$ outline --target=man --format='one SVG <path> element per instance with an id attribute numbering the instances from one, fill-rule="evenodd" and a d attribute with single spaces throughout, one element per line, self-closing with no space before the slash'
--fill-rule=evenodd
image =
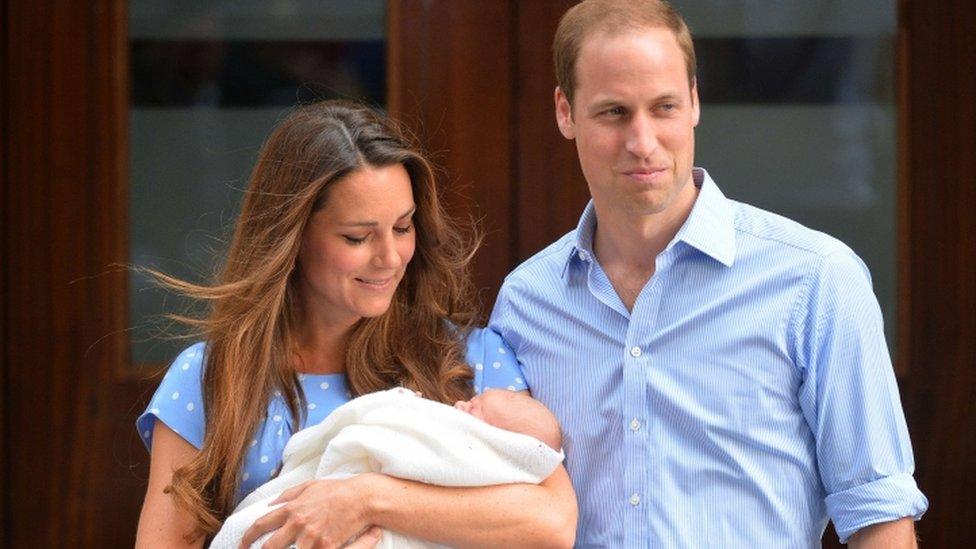
<path id="1" fill-rule="evenodd" d="M 564 14 L 554 45 L 558 86 L 554 97 L 559 132 L 576 143 L 581 167 L 592 197 L 577 228 L 524 263 L 505 280 L 490 322 L 516 352 L 533 395 L 555 412 L 563 428 L 567 465 L 579 498 L 578 546 L 643 547 L 818 547 L 828 519 L 851 546 L 913 547 L 914 522 L 928 507 L 913 478 L 913 458 L 876 301 L 865 266 L 850 249 L 837 240 L 770 213 L 726 199 L 706 171 L 693 167 L 694 131 L 700 116 L 692 41 L 682 18 L 661 1 L 586 0 Z"/>

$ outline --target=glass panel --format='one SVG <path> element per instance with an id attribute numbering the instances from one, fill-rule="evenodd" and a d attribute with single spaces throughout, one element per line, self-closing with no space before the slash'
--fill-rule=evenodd
<path id="1" fill-rule="evenodd" d="M 130 114 L 130 263 L 151 267 L 191 281 L 208 281 L 222 258 L 256 154 L 273 125 L 297 102 L 336 97 L 355 99 L 382 106 L 385 101 L 385 2 L 381 0 L 273 0 L 269 1 L 193 0 L 132 0 L 130 6 L 131 109 Z M 184 305 L 156 288 L 144 277 L 132 274 L 129 281 L 132 363 L 153 364 L 170 361 L 182 343 L 158 338 L 167 325 L 161 318 L 164 313 L 183 312 Z"/>
<path id="2" fill-rule="evenodd" d="M 698 58 L 702 113 L 697 135 L 696 163 L 709 169 L 727 196 L 771 210 L 828 233 L 847 243 L 868 265 L 884 316 L 889 347 L 894 354 L 896 326 L 896 122 L 894 66 L 897 12 L 895 0 L 790 0 L 776 3 L 753 0 L 673 0 L 673 5 L 684 14 L 694 34 Z"/>

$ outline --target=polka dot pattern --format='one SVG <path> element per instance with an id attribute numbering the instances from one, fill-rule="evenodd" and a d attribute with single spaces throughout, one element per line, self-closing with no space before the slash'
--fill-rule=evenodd
<path id="1" fill-rule="evenodd" d="M 486 389 L 495 388 L 519 391 L 528 389 L 520 366 L 513 352 L 497 333 L 489 329 L 473 330 L 467 342 L 467 361 L 473 365 L 475 375 L 474 386 L 476 394 L 480 394 Z"/>
<path id="2" fill-rule="evenodd" d="M 145 412 L 137 422 L 139 435 L 148 449 L 151 445 L 153 429 L 156 421 L 162 421 L 192 445 L 199 448 L 203 441 L 204 417 L 198 410 L 202 401 L 201 386 L 204 352 L 203 344 L 196 344 L 179 355 L 170 367 Z M 241 478 L 238 501 L 280 471 L 282 453 L 290 437 L 297 428 L 286 405 L 281 391 L 276 391 L 258 429 L 248 441 Z M 325 375 L 305 374 L 300 381 L 307 400 L 305 425 L 319 423 L 338 406 L 347 401 L 346 379 L 343 375 Z"/>
<path id="3" fill-rule="evenodd" d="M 291 436 L 302 427 L 320 423 L 337 407 L 351 398 L 344 375 L 330 374 L 326 375 L 304 374 L 299 378 L 307 401 L 304 412 L 305 422 L 299 426 L 292 417 L 281 391 L 275 391 L 262 422 L 249 440 L 243 467 L 237 502 L 280 471 L 283 450 Z M 202 372 L 205 350 L 203 343 L 197 343 L 180 354 L 169 369 L 146 410 L 137 422 L 138 432 L 147 447 L 151 446 L 152 432 L 156 421 L 162 421 L 196 448 L 201 447 L 204 436 L 204 415 L 198 409 L 203 401 L 201 391 Z M 473 366 L 475 376 L 474 388 L 479 394 L 488 388 L 523 390 L 527 388 L 522 372 L 513 353 L 495 333 L 489 330 L 473 330 L 468 340 L 466 360 Z"/>

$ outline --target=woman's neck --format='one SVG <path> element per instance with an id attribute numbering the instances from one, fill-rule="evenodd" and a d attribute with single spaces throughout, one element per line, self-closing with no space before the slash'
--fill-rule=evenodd
<path id="1" fill-rule="evenodd" d="M 343 324 L 329 323 L 313 314 L 300 314 L 300 322 L 295 339 L 295 357 L 294 368 L 299 373 L 322 374 L 342 373 L 346 372 L 345 357 L 348 342 L 355 324 Z"/>
<path id="2" fill-rule="evenodd" d="M 296 358 L 294 365 L 295 371 L 299 373 L 314 374 L 333 374 L 346 373 L 344 350 L 300 347 L 295 350 Z"/>

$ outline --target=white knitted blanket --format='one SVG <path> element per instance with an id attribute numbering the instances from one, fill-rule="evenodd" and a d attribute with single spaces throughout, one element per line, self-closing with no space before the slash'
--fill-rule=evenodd
<path id="1" fill-rule="evenodd" d="M 211 544 L 212 548 L 237 548 L 246 530 L 255 520 L 277 507 L 268 504 L 285 490 L 310 479 L 340 479 L 367 472 L 376 472 L 429 484 L 456 487 L 468 487 L 515 483 L 539 483 L 550 475 L 563 459 L 563 455 L 535 438 L 496 428 L 450 406 L 418 397 L 407 389 L 392 389 L 359 397 L 337 408 L 320 424 L 301 430 L 290 439 L 285 448 L 281 473 L 248 495 L 227 519 Z M 378 548 L 441 547 L 386 531 Z M 257 548 L 271 535 L 267 534 L 251 546 Z"/>

